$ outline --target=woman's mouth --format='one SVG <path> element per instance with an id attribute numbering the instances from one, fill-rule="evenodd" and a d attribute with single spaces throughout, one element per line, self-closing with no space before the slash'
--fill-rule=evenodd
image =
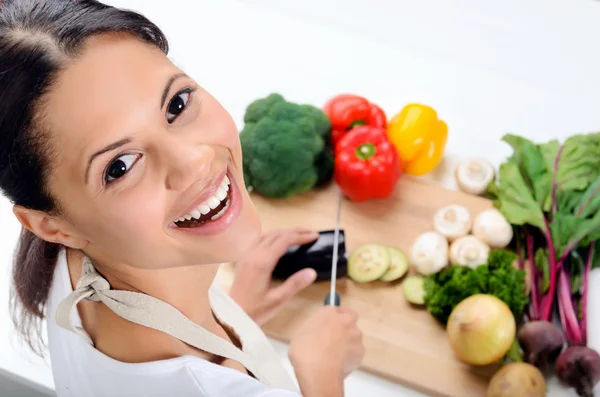
<path id="1" fill-rule="evenodd" d="M 230 180 L 226 174 L 221 184 L 213 195 L 202 203 L 195 209 L 189 213 L 178 219 L 174 222 L 176 227 L 181 228 L 195 228 L 217 220 L 227 213 L 231 203 L 231 197 Z"/>

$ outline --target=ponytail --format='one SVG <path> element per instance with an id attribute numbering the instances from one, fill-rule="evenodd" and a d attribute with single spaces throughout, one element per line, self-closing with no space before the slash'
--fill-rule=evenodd
<path id="1" fill-rule="evenodd" d="M 12 274 L 13 282 L 13 289 L 11 295 L 12 320 L 16 328 L 21 334 L 26 342 L 37 354 L 42 355 L 44 346 L 42 335 L 42 321 L 45 317 L 46 305 L 61 245 L 44 241 L 28 230 L 23 227 L 16 250 Z"/>
<path id="2" fill-rule="evenodd" d="M 29 209 L 59 215 L 60 203 L 50 194 L 49 177 L 60 160 L 52 131 L 44 122 L 45 97 L 51 92 L 64 69 L 81 54 L 89 38 L 106 33 L 122 33 L 131 35 L 167 54 L 169 50 L 169 43 L 160 28 L 139 13 L 107 5 L 97 0 L 68 1 L 64 0 L 0 1 L 0 193 L 6 196 L 12 203 Z M 44 242 L 27 230 L 22 230 L 15 257 L 11 303 L 13 322 L 33 349 L 41 353 L 41 321 L 45 316 L 46 306 L 60 245 Z"/>

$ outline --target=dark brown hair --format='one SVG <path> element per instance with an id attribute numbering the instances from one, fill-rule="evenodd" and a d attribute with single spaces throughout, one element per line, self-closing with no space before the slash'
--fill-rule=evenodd
<path id="1" fill-rule="evenodd" d="M 60 207 L 48 191 L 46 184 L 52 168 L 54 154 L 51 143 L 51 131 L 45 131 L 39 116 L 44 96 L 51 88 L 67 59 L 76 57 L 89 37 L 103 33 L 128 33 L 161 49 L 164 53 L 168 54 L 168 43 L 164 35 L 157 26 L 138 13 L 109 6 L 94 0 L 2 0 L 0 4 L 0 190 L 16 205 L 53 214 L 60 214 Z M 27 342 L 36 352 L 41 353 L 43 346 L 40 336 L 40 325 L 45 316 L 45 309 L 60 246 L 42 240 L 24 228 L 17 246 L 13 268 L 13 290 L 11 296 L 11 311 L 15 324 Z"/>

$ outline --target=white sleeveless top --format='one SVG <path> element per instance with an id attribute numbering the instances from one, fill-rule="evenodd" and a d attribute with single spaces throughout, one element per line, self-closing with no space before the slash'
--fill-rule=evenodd
<path id="1" fill-rule="evenodd" d="M 215 282 L 209 291 L 212 310 L 221 321 L 231 327 L 240 338 L 243 348 L 241 349 L 194 324 L 173 307 L 147 295 L 131 292 L 111 290 L 107 281 L 95 271 L 89 260 L 84 260 L 82 277 L 74 292 L 71 286 L 66 257 L 66 250 L 62 249 L 59 255 L 48 302 L 48 343 L 56 390 L 58 397 L 277 397 L 300 397 L 297 385 L 293 377 L 283 366 L 277 354 L 262 331 L 230 297 Z M 173 359 L 143 363 L 125 363 L 112 359 L 94 348 L 93 344 L 83 329 L 75 304 L 82 299 L 86 299 L 103 302 L 118 315 L 131 321 L 160 330 L 204 351 L 235 360 L 243 364 L 256 378 L 244 374 L 236 370 L 215 364 L 195 356 L 184 356 Z"/>

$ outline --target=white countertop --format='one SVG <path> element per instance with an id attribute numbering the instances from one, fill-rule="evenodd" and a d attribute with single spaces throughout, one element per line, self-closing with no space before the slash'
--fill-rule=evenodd
<path id="1" fill-rule="evenodd" d="M 362 94 L 381 105 L 390 116 L 409 102 L 418 101 L 432 105 L 449 125 L 450 136 L 448 146 L 450 165 L 457 156 L 484 155 L 498 165 L 509 149 L 498 141 L 504 133 L 513 132 L 539 141 L 600 129 L 597 92 L 600 85 L 600 56 L 597 50 L 600 43 L 600 2 L 592 0 L 509 0 L 496 1 L 459 0 L 237 0 L 110 0 L 110 4 L 132 8 L 142 12 L 164 29 L 171 42 L 173 60 L 215 95 L 232 114 L 240 126 L 245 107 L 253 100 L 272 92 L 280 92 L 290 100 L 321 105 L 330 97 L 344 91 Z M 49 365 L 34 357 L 17 341 L 7 313 L 9 269 L 19 229 L 8 202 L 0 197 L 0 316 L 4 320 L 0 326 L 0 367 L 50 387 L 54 386 Z M 400 386 L 358 371 L 347 380 L 347 396 L 409 397 L 421 395 Z M 600 350 L 600 312 L 590 309 L 590 346 Z M 594 271 L 589 306 L 600 307 L 600 271 Z M 452 188 L 451 167 L 443 167 L 433 177 Z M 549 396 L 570 396 L 575 394 L 553 384 Z M 286 345 L 274 343 L 286 361 Z"/>

